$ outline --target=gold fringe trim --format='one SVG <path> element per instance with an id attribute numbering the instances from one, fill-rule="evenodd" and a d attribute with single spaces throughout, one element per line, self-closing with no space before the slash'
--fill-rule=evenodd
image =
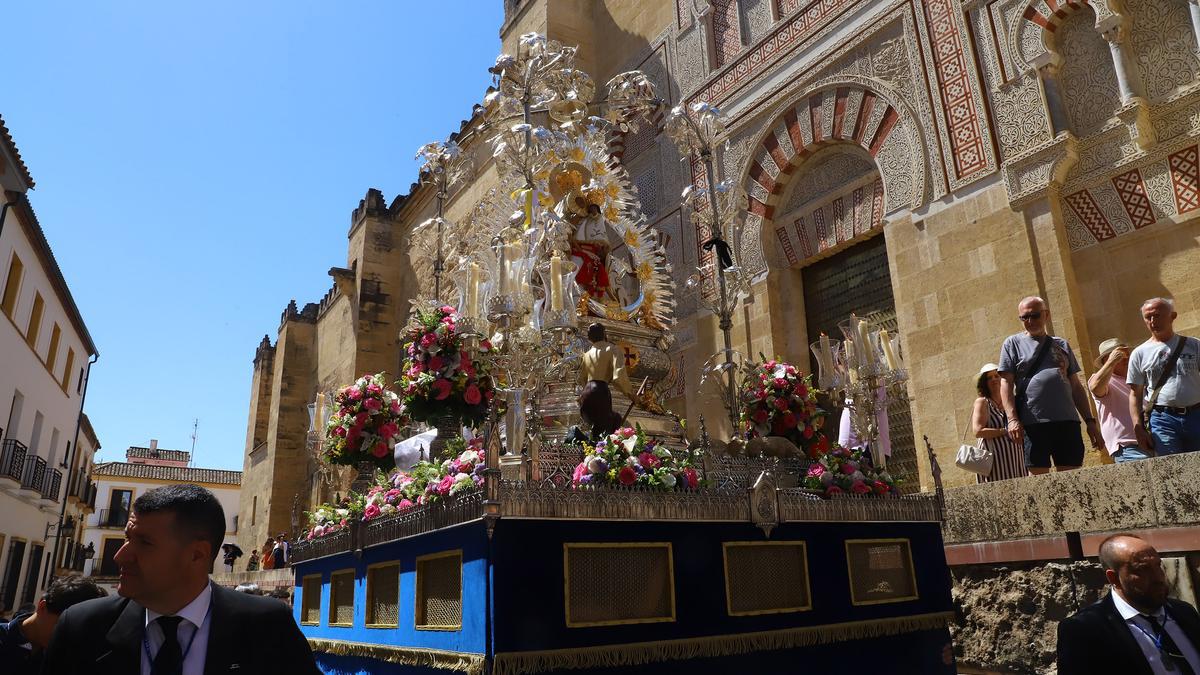
<path id="1" fill-rule="evenodd" d="M 430 667 L 464 673 L 468 675 L 483 675 L 486 657 L 482 654 L 454 652 L 432 649 L 411 648 L 313 638 L 307 638 L 313 651 L 336 655 L 366 658 L 407 666 L 417 666 Z"/>
<path id="2" fill-rule="evenodd" d="M 952 611 L 918 615 L 738 634 L 565 649 L 501 653 L 495 655 L 491 675 L 511 675 L 566 669 L 597 668 L 641 665 L 656 662 L 745 654 L 750 652 L 785 649 L 831 643 L 848 640 L 892 635 L 945 627 L 953 617 Z"/>

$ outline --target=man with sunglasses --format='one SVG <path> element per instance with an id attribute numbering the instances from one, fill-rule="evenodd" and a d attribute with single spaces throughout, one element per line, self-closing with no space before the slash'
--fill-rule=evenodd
<path id="1" fill-rule="evenodd" d="M 1118 534 L 1109 537 L 1100 544 L 1098 555 L 1111 589 L 1105 599 L 1083 609 L 1058 624 L 1058 675 L 1094 675 L 1104 673 L 1160 675 L 1200 675 L 1200 616 L 1190 604 L 1168 597 L 1169 587 L 1159 554 L 1149 543 L 1134 535 Z"/>
<path id="2" fill-rule="evenodd" d="M 1084 449 L 1078 423 L 1083 419 L 1093 447 L 1103 447 L 1103 441 L 1098 424 L 1090 411 L 1086 390 L 1077 375 L 1080 368 L 1072 349 L 1064 339 L 1048 335 L 1046 327 L 1051 315 L 1046 302 L 1041 297 L 1027 297 L 1018 304 L 1018 316 L 1026 330 L 1006 338 L 1002 347 L 998 370 L 1002 378 L 1001 397 L 1008 419 L 1009 436 L 1024 447 L 1026 467 L 1031 474 L 1049 473 L 1052 463 L 1060 471 L 1076 469 L 1083 463 Z"/>
<path id="3" fill-rule="evenodd" d="M 1177 317 L 1172 300 L 1162 298 L 1153 298 L 1142 304 L 1141 311 L 1143 320 L 1151 334 L 1150 338 L 1135 349 L 1130 357 L 1127 378 L 1131 391 L 1130 412 L 1135 422 L 1138 443 L 1147 453 L 1152 449 L 1157 456 L 1200 450 L 1200 340 L 1175 333 L 1172 324 Z M 1163 376 L 1169 361 L 1178 347 L 1179 352 L 1173 367 Z M 1141 423 L 1149 415 L 1149 434 Z M 1146 411 L 1147 399 L 1153 399 L 1151 409 Z"/>

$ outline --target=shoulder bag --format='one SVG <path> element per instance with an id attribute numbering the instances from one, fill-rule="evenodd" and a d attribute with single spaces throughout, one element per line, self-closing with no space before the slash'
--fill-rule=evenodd
<path id="1" fill-rule="evenodd" d="M 1052 335 L 1047 334 L 1041 343 L 1033 359 L 1021 375 L 1016 384 L 1016 388 L 1014 397 L 1018 420 L 1020 419 L 1021 413 L 1027 404 L 1026 395 L 1026 390 L 1037 368 L 1044 359 L 1054 339 Z"/>
<path id="2" fill-rule="evenodd" d="M 1187 336 L 1179 335 L 1180 340 L 1172 351 L 1161 373 L 1150 392 L 1145 404 L 1144 409 L 1147 413 L 1152 410 L 1156 403 L 1162 388 L 1173 372 L 1183 349 L 1188 340 Z M 1142 426 L 1149 432 L 1149 414 L 1143 414 L 1141 421 Z"/>
<path id="3" fill-rule="evenodd" d="M 971 421 L 970 417 L 955 459 L 955 465 L 965 470 L 984 476 L 990 475 L 994 462 L 994 453 L 991 448 L 981 443 L 978 445 L 966 443 L 967 434 L 971 428 Z M 983 440 L 977 438 L 977 442 Z"/>

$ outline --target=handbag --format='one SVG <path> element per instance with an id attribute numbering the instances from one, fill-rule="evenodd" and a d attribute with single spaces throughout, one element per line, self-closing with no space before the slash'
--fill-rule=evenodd
<path id="1" fill-rule="evenodd" d="M 1044 359 L 1054 338 L 1047 333 L 1033 359 L 1021 375 L 1016 384 L 1014 399 L 1016 411 L 1019 419 L 1021 413 L 1027 405 L 1026 390 L 1036 372 L 1037 368 Z"/>
<path id="2" fill-rule="evenodd" d="M 984 476 L 990 475 L 994 462 L 994 453 L 992 449 L 984 445 L 974 445 L 966 443 L 967 431 L 965 430 L 964 435 L 956 456 L 955 463 L 959 468 Z M 970 420 L 968 419 L 967 430 L 970 430 Z"/>
<path id="3" fill-rule="evenodd" d="M 1154 408 L 1163 387 L 1173 372 L 1183 349 L 1188 339 L 1185 335 L 1179 335 L 1180 340 L 1172 351 L 1150 393 L 1144 407 L 1144 413 L 1148 413 Z M 1149 414 L 1143 414 L 1140 423 L 1149 433 Z"/>

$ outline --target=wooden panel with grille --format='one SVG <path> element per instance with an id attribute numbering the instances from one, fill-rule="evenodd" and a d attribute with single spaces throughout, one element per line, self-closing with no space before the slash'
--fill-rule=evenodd
<path id="1" fill-rule="evenodd" d="M 457 550 L 418 557 L 416 564 L 416 596 L 415 627 L 419 630 L 460 630 L 462 622 L 462 550 Z"/>
<path id="2" fill-rule="evenodd" d="M 330 592 L 329 625 L 344 626 L 352 626 L 354 617 L 354 592 L 355 574 L 353 570 L 346 570 L 331 573 Z"/>
<path id="3" fill-rule="evenodd" d="M 397 627 L 399 614 L 399 585 L 400 567 L 398 563 L 382 563 L 368 567 L 366 585 L 366 626 L 371 627 Z"/>
<path id="4" fill-rule="evenodd" d="M 805 542 L 725 542 L 724 549 L 727 613 L 734 616 L 803 611 L 812 608 Z M 773 584 L 767 580 L 780 580 Z"/>
<path id="5" fill-rule="evenodd" d="M 322 581 L 320 573 L 315 575 L 307 576 L 302 579 L 302 592 L 301 623 L 305 625 L 319 625 L 320 619 L 320 610 L 322 586 Z"/>
<path id="6" fill-rule="evenodd" d="M 838 323 L 847 320 L 852 312 L 893 333 L 898 332 L 895 303 L 884 236 L 874 236 L 829 257 L 804 267 L 802 273 L 806 325 L 810 341 L 816 341 L 821 333 L 841 339 Z M 892 475 L 903 478 L 901 491 L 914 492 L 920 488 L 911 410 L 908 402 L 892 402 L 887 409 L 892 453 L 886 466 Z M 842 411 L 841 401 L 822 400 L 822 406 L 831 415 L 825 427 L 835 434 Z"/>
<path id="7" fill-rule="evenodd" d="M 639 543 L 564 543 L 565 618 L 567 627 L 574 627 L 675 621 L 675 606 L 672 546 L 667 542 Z M 635 592 L 614 592 L 611 580 L 636 575 L 642 588 Z"/>
<path id="8" fill-rule="evenodd" d="M 845 543 L 852 605 L 865 605 L 900 602 L 918 599 L 919 595 L 916 583 L 909 539 L 871 539 L 867 540 L 847 540 Z"/>

